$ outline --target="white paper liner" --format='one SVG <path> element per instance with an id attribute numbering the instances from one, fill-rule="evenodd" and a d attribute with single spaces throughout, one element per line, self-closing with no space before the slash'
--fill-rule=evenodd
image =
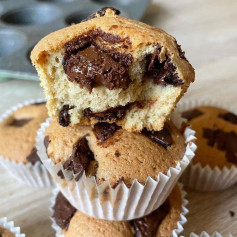
<path id="1" fill-rule="evenodd" d="M 199 191 L 207 192 L 223 190 L 231 186 L 237 182 L 237 166 L 233 166 L 230 168 L 225 167 L 222 169 L 216 166 L 213 170 L 209 165 L 202 167 L 200 163 L 192 164 L 191 162 L 181 177 L 180 181 L 186 186 L 192 189 Z M 201 101 L 189 101 L 180 103 L 176 106 L 178 111 L 185 111 L 192 108 L 199 106 L 213 106 L 225 109 L 237 115 L 237 111 L 232 108 L 228 108 L 220 103 L 212 101 L 205 101 L 199 100 Z"/>
<path id="2" fill-rule="evenodd" d="M 0 163 L 18 182 L 25 185 L 32 187 L 46 187 L 51 186 L 55 183 L 54 182 L 51 176 L 48 172 L 46 168 L 39 162 L 38 163 L 37 161 L 35 165 L 32 165 L 29 161 L 26 165 L 22 162 L 11 161 L 5 157 L 0 156 Z M 31 104 L 45 102 L 45 99 L 38 99 L 34 100 L 29 100 L 19 104 L 13 107 L 8 110 L 3 114 L 0 117 L 0 123 L 6 118 L 10 116 L 13 112 L 24 106 L 30 105 Z"/>
<path id="3" fill-rule="evenodd" d="M 20 227 L 14 227 L 14 223 L 15 222 L 11 221 L 8 222 L 6 217 L 2 217 L 4 218 L 0 218 L 0 227 L 1 227 L 8 230 L 14 234 L 15 234 L 15 237 L 25 237 L 25 234 L 22 234 L 20 230 Z"/>
<path id="4" fill-rule="evenodd" d="M 172 237 L 178 237 L 178 236 L 183 230 L 183 226 L 187 221 L 186 214 L 189 212 L 187 208 L 186 207 L 188 203 L 188 201 L 189 200 L 185 199 L 186 193 L 183 189 L 183 185 L 180 183 L 178 183 L 178 185 L 180 189 L 182 198 L 182 202 L 180 218 L 176 225 L 177 227 L 176 229 L 172 230 Z M 53 196 L 52 197 L 50 200 L 50 207 L 49 207 L 51 215 L 52 217 L 53 211 L 53 209 L 57 195 L 59 191 L 59 189 L 55 188 L 52 193 Z M 54 229 L 56 233 L 56 237 L 65 237 L 63 233 L 62 234 L 62 229 L 57 225 L 54 219 L 54 218 L 51 217 L 52 222 L 52 228 Z M 111 237 L 112 235 L 114 233 L 111 233 Z"/>
<path id="5" fill-rule="evenodd" d="M 103 182 L 102 184 L 98 185 L 94 177 L 88 178 L 84 172 L 78 181 L 75 181 L 75 175 L 70 171 L 63 170 L 63 165 L 59 163 L 55 165 L 52 160 L 48 158 L 44 144 L 45 131 L 52 119 L 47 119 L 45 123 L 42 123 L 41 127 L 38 131 L 38 134 L 36 140 L 36 147 L 40 158 L 43 163 L 55 180 L 64 196 L 66 197 L 75 208 L 88 215 L 96 218 L 110 220 L 128 220 L 135 219 L 148 214 L 159 207 L 166 199 L 177 182 L 179 178 L 194 156 L 194 151 L 196 150 L 196 146 L 193 141 L 195 140 L 194 131 L 187 127 L 184 133 L 184 136 L 187 144 L 186 151 L 182 160 L 178 163 L 176 167 L 171 167 L 166 174 L 159 173 L 156 181 L 149 176 L 144 186 L 135 179 L 129 189 L 122 181 L 114 190 L 110 185 L 108 181 Z M 61 169 L 65 178 L 66 179 L 61 179 L 57 174 Z"/>
<path id="6" fill-rule="evenodd" d="M 199 235 L 194 234 L 196 233 L 192 233 L 191 232 L 190 237 L 233 237 L 232 234 L 224 235 L 220 234 L 219 232 L 215 232 L 211 235 L 210 235 L 206 232 L 204 231 Z"/>

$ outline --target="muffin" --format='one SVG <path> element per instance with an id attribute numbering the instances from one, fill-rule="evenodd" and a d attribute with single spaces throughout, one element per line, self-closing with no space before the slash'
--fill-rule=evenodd
<path id="1" fill-rule="evenodd" d="M 44 103 L 37 103 L 25 106 L 24 106 L 15 111 L 6 118 L 0 123 L 0 155 L 12 161 L 21 162 L 25 164 L 29 162 L 33 164 L 40 160 L 37 154 L 35 146 L 35 139 L 37 131 L 40 127 L 41 123 L 45 121 L 48 116 L 46 107 Z"/>
<path id="2" fill-rule="evenodd" d="M 184 216 L 183 197 L 180 189 L 177 184 L 167 199 L 167 200 L 156 210 L 150 214 L 141 218 L 128 221 L 111 221 L 96 219 L 88 216 L 75 209 L 59 191 L 54 205 L 52 209 L 53 211 L 53 219 L 56 223 L 58 225 L 57 230 L 60 228 L 65 237 L 76 236 L 104 237 L 109 236 L 119 237 L 148 236 L 163 236 L 161 237 L 178 236 L 173 233 L 180 233 L 182 230 L 182 225 L 185 221 L 176 225 L 181 219 L 186 220 Z"/>
<path id="3" fill-rule="evenodd" d="M 198 106 L 187 108 L 183 111 L 182 116 L 188 120 L 188 122 L 196 132 L 197 142 L 196 142 L 198 149 L 190 167 L 185 172 L 182 178 L 182 181 L 191 188 L 201 191 L 215 191 L 224 189 L 232 185 L 237 182 L 237 128 L 237 116 L 232 112 L 214 105 L 209 105 L 205 103 Z"/>
<path id="4" fill-rule="evenodd" d="M 44 38 L 36 45 L 31 54 L 31 60 L 37 70 L 48 101 L 47 105 L 50 117 L 56 120 L 63 126 L 76 125 L 93 125 L 99 122 L 115 123 L 130 132 L 140 131 L 144 128 L 158 131 L 162 129 L 166 119 L 194 79 L 194 70 L 187 60 L 175 39 L 162 30 L 136 21 L 119 16 L 119 11 L 108 7 L 97 12 L 81 23 L 60 30 L 50 34 Z"/>
<path id="5" fill-rule="evenodd" d="M 0 118 L 0 162 L 5 169 L 15 178 L 21 183 L 33 187 L 41 187 L 50 186 L 53 184 L 53 180 L 41 162 L 37 153 L 36 147 L 35 147 L 37 131 L 48 116 L 45 102 L 41 100 L 31 100 L 15 106 L 4 113 Z"/>
<path id="6" fill-rule="evenodd" d="M 196 132 L 197 141 L 196 143 L 198 147 L 195 157 L 192 161 L 193 164 L 200 163 L 202 167 L 209 166 L 213 169 L 217 166 L 221 169 L 225 167 L 229 168 L 233 166 L 237 166 L 237 116 L 229 111 L 221 108 L 210 106 L 199 106 L 187 111 L 183 112 L 182 116 L 188 120 L 188 122 Z"/>
<path id="7" fill-rule="evenodd" d="M 150 177 L 155 180 L 160 172 L 166 174 L 170 167 L 175 167 L 182 159 L 184 155 L 186 145 L 183 137 L 179 130 L 174 125 L 171 121 L 167 121 L 163 130 L 157 132 L 145 130 L 141 133 L 131 133 L 114 124 L 104 123 L 95 124 L 94 128 L 87 126 L 62 127 L 55 121 L 52 122 L 45 132 L 47 142 L 47 151 L 48 157 L 52 160 L 54 164 L 62 163 L 64 170 L 71 171 L 79 176 L 81 172 L 85 171 L 88 177 L 95 176 L 98 184 L 108 181 L 112 187 L 116 187 L 122 180 L 130 188 L 134 180 L 144 185 L 148 177 Z"/>
<path id="8" fill-rule="evenodd" d="M 36 138 L 38 153 L 43 163 L 55 180 L 60 190 L 73 206 L 82 212 L 92 217 L 109 220 L 129 220 L 141 217 L 150 213 L 161 205 L 169 195 L 180 176 L 193 158 L 196 147 L 192 140 L 194 131 L 187 127 L 183 136 L 171 121 L 167 121 L 163 130 L 158 132 L 145 130 L 140 133 L 132 133 L 125 130 L 115 124 L 103 123 L 96 123 L 93 129 L 89 126 L 74 126 L 62 127 L 54 120 L 48 119 L 41 127 Z"/>

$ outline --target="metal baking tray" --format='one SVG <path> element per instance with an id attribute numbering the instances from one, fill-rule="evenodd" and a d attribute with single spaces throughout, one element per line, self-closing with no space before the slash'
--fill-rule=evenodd
<path id="1" fill-rule="evenodd" d="M 30 61 L 30 52 L 36 43 L 44 36 L 51 32 L 65 27 L 74 23 L 78 23 L 92 13 L 95 12 L 101 8 L 107 6 L 115 7 L 121 11 L 121 15 L 138 20 L 141 18 L 150 2 L 150 0 L 0 0 L 0 78 L 13 78 L 39 80 L 35 70 Z"/>

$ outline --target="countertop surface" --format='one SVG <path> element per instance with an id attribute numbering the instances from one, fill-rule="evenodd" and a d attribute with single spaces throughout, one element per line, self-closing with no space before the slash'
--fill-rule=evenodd
<path id="1" fill-rule="evenodd" d="M 144 22 L 160 27 L 175 37 L 186 53 L 186 56 L 192 64 L 196 71 L 196 81 L 191 86 L 182 100 L 209 100 L 221 103 L 228 108 L 229 106 L 233 107 L 237 110 L 237 18 L 236 10 L 237 8 L 237 1 L 233 0 L 223 0 L 219 1 L 209 0 L 204 1 L 200 0 L 184 0 L 174 1 L 156 0 L 150 5 L 143 18 Z M 39 237 L 46 236 L 55 236 L 51 226 L 48 209 L 51 192 L 51 188 L 39 189 L 34 189 L 23 186 L 19 184 L 0 166 L 0 217 L 6 216 L 20 226 L 27 236 Z M 187 198 L 190 202 L 187 209 L 191 210 L 187 216 L 188 222 L 182 235 L 187 236 L 193 231 L 198 234 L 204 230 L 210 233 L 218 231 L 225 235 L 231 232 L 233 236 L 237 236 L 237 207 L 236 203 L 237 199 L 237 186 L 234 186 L 224 191 L 212 193 L 201 193 L 188 190 Z M 7 80 L 0 83 L 0 113 L 19 102 L 34 98 L 43 98 L 44 96 L 38 82 L 25 81 L 21 80 Z M 230 211 L 236 213 L 234 216 L 230 216 Z"/>

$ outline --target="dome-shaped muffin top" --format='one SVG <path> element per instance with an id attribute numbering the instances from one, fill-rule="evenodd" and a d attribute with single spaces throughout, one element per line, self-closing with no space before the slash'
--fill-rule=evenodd
<path id="1" fill-rule="evenodd" d="M 40 159 L 37 155 L 35 145 L 35 139 L 37 131 L 40 127 L 41 123 L 45 121 L 48 115 L 45 103 L 35 103 L 35 104 L 24 106 L 20 108 L 14 112 L 6 118 L 0 123 L 0 155 L 12 161 L 27 163 L 28 162 L 34 163 Z"/>
<path id="2" fill-rule="evenodd" d="M 221 168 L 227 167 L 229 168 L 234 165 L 237 166 L 237 116 L 229 111 L 221 108 L 210 106 L 199 106 L 183 112 L 183 117 L 186 118 L 196 132 L 197 141 L 196 142 L 198 148 L 195 155 L 194 159 L 191 161 L 194 163 L 200 163 L 203 167 L 208 165 L 212 168 L 218 167 Z"/>
<path id="3" fill-rule="evenodd" d="M 140 133 L 131 133 L 119 127 L 115 124 L 99 123 L 92 128 L 88 126 L 70 126 L 66 128 L 59 125 L 56 121 L 52 121 L 46 131 L 45 134 L 47 142 L 47 154 L 55 164 L 62 162 L 64 169 L 73 171 L 75 174 L 85 170 L 88 176 L 95 176 L 98 183 L 101 183 L 106 180 L 114 187 L 122 180 L 129 187 L 136 178 L 143 185 L 149 176 L 156 179 L 159 172 L 166 174 L 170 167 L 176 167 L 177 163 L 183 158 L 185 151 L 185 142 L 183 136 L 171 121 L 167 121 L 163 130 L 156 132 L 151 132 L 144 130 Z"/>
<path id="4" fill-rule="evenodd" d="M 180 216 L 182 212 L 182 197 L 181 192 L 178 186 L 176 185 L 170 195 L 167 199 L 164 204 L 150 214 L 144 217 L 137 219 L 129 221 L 110 221 L 93 218 L 86 215 L 77 210 L 73 207 L 71 205 L 61 193 L 58 194 L 55 204 L 53 208 L 54 211 L 53 216 L 56 222 L 62 229 L 63 234 L 67 237 L 79 236 L 84 237 L 90 236 L 91 237 L 111 237 L 109 236 L 118 237 L 150 236 L 161 237 L 169 237 L 172 235 L 172 231 L 177 228 L 177 223 L 180 219 Z"/>
<path id="5" fill-rule="evenodd" d="M 49 114 L 52 118 L 57 119 L 62 126 L 68 126 L 69 124 L 90 125 L 100 122 L 115 123 L 129 131 L 140 131 L 144 128 L 151 130 L 161 130 L 167 118 L 181 97 L 194 79 L 194 70 L 184 55 L 184 53 L 174 38 L 162 30 L 143 23 L 119 16 L 117 10 L 108 8 L 94 14 L 85 21 L 49 34 L 36 45 L 31 54 L 31 59 L 37 70 L 46 95 Z"/>

